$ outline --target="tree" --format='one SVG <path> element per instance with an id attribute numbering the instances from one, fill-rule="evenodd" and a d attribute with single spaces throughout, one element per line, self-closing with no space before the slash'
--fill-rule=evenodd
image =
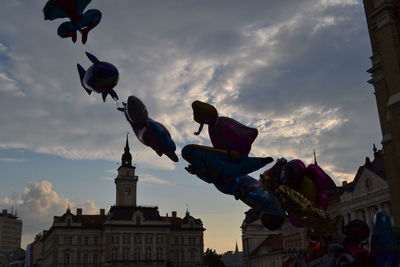
<path id="1" fill-rule="evenodd" d="M 224 263 L 221 260 L 221 255 L 218 255 L 215 250 L 213 250 L 209 248 L 208 247 L 204 254 L 204 262 L 206 266 L 211 267 L 226 267 Z"/>

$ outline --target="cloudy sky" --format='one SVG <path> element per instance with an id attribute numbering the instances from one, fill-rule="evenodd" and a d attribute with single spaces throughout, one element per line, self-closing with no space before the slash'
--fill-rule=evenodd
<path id="1" fill-rule="evenodd" d="M 59 38 L 55 32 L 63 20 L 44 21 L 42 10 L 46 0 L 4 0 L 0 13 L 0 208 L 16 208 L 23 221 L 23 246 L 32 240 L 35 234 L 50 227 L 53 215 L 61 215 L 69 203 L 73 209 L 83 207 L 85 213 L 97 214 L 99 208 L 108 208 L 115 203 L 115 179 L 127 132 L 132 130 L 121 113 L 116 110 L 116 104 L 110 97 L 104 104 L 98 94 L 87 95 L 80 84 L 76 67 L 78 62 L 86 68 L 90 66 L 85 50 L 117 66 L 120 73 L 120 81 L 115 89 L 122 100 L 134 94 L 146 104 L 151 117 L 163 123 L 170 130 L 179 150 L 187 143 L 210 144 L 206 130 L 199 136 L 192 135 L 199 125 L 193 121 L 191 103 L 196 100 L 212 103 L 222 116 L 229 116 L 249 126 L 257 128 L 259 133 L 252 150 L 252 156 L 299 158 L 308 163 L 312 162 L 312 150 L 316 150 L 318 162 L 338 184 L 343 180 L 351 180 L 366 156 L 372 156 L 372 143 L 380 144 L 381 136 L 373 88 L 367 82 L 371 51 L 362 0 L 318 0 L 202 1 L 198 0 L 168 1 L 95 0 L 87 7 L 102 10 L 103 20 L 90 34 L 86 45 Z M 159 157 L 130 134 L 130 140 L 138 181 L 138 204 L 143 205 L 157 205 L 162 215 L 175 210 L 183 217 L 187 206 L 194 217 L 201 218 L 205 226 L 205 246 L 221 252 L 234 249 L 236 240 L 241 248 L 240 227 L 247 207 L 230 196 L 221 194 L 212 186 L 185 172 L 185 162 L 174 163 L 165 157 Z M 253 174 L 257 177 L 262 170 Z"/>

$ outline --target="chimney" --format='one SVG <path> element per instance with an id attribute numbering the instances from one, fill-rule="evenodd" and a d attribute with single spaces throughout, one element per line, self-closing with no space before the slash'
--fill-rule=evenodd
<path id="1" fill-rule="evenodd" d="M 81 216 L 82 214 L 82 208 L 77 208 L 76 213 L 77 216 Z"/>
<path id="2" fill-rule="evenodd" d="M 168 218 L 168 213 L 166 213 L 166 217 Z"/>
<path id="3" fill-rule="evenodd" d="M 346 186 L 347 185 L 347 181 L 342 181 L 342 186 Z"/>
<path id="4" fill-rule="evenodd" d="M 175 218 L 177 217 L 177 212 L 176 211 L 172 211 L 172 217 Z"/>
<path id="5" fill-rule="evenodd" d="M 100 215 L 104 216 L 105 214 L 105 209 L 100 209 Z"/>

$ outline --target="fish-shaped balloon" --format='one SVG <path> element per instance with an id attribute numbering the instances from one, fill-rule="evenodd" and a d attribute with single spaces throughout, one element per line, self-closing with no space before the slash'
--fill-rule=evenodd
<path id="1" fill-rule="evenodd" d="M 245 175 L 255 171 L 263 167 L 274 160 L 270 157 L 247 157 L 241 158 L 227 150 L 215 149 L 210 147 L 192 144 L 190 145 L 186 145 L 182 150 L 182 155 L 185 160 L 189 162 L 189 166 L 186 168 L 190 173 L 195 174 L 200 178 L 209 183 L 222 183 L 225 179 L 229 179 Z"/>
<path id="2" fill-rule="evenodd" d="M 86 71 L 79 63 L 77 66 L 81 84 L 88 94 L 90 95 L 93 91 L 102 95 L 104 103 L 108 94 L 115 100 L 118 100 L 118 97 L 116 93 L 113 89 L 117 84 L 119 79 L 119 73 L 117 68 L 113 64 L 106 62 L 99 61 L 95 56 L 87 52 L 85 53 L 89 59 L 93 64 Z"/>
<path id="3" fill-rule="evenodd" d="M 219 191 L 225 194 L 233 195 L 235 199 L 239 199 L 250 207 L 261 212 L 262 223 L 270 230 L 277 230 L 282 224 L 286 214 L 273 194 L 264 190 L 262 184 L 257 180 L 246 174 L 254 171 L 273 161 L 271 157 L 263 158 L 253 158 L 247 157 L 243 158 L 232 152 L 199 145 L 186 145 L 182 150 L 182 155 L 184 159 L 188 161 L 190 165 L 185 169 L 190 173 L 196 175 L 201 179 L 208 183 L 212 183 Z"/>
<path id="4" fill-rule="evenodd" d="M 378 210 L 375 215 L 374 220 L 373 233 L 371 239 L 371 253 L 374 259 L 376 267 L 392 267 L 399 266 L 399 258 L 400 248 L 398 247 L 396 238 L 394 232 L 393 232 L 390 218 L 386 212 L 382 210 Z"/>
<path id="5" fill-rule="evenodd" d="M 207 103 L 196 100 L 192 104 L 194 120 L 200 124 L 200 129 L 194 134 L 199 135 L 205 123 L 208 125 L 208 130 L 211 142 L 214 148 L 236 151 L 242 156 L 245 157 L 249 154 L 252 145 L 258 134 L 257 129 L 248 127 L 229 117 L 218 116 L 218 113 L 215 107 Z"/>
<path id="6" fill-rule="evenodd" d="M 97 26 L 101 20 L 102 14 L 99 10 L 95 9 L 91 9 L 85 12 L 84 11 L 87 6 L 92 0 L 49 0 L 43 9 L 44 15 L 44 20 L 54 20 L 60 18 L 68 18 L 71 20 L 69 22 L 65 22 L 60 25 L 57 32 L 61 38 L 72 38 L 72 41 L 75 43 L 77 39 L 77 30 L 82 34 L 82 43 L 84 44 L 87 42 L 88 34 L 93 28 Z"/>
<path id="7" fill-rule="evenodd" d="M 127 120 L 131 125 L 133 130 L 139 141 L 140 141 L 145 145 L 151 147 L 160 157 L 164 154 L 168 157 L 175 162 L 179 161 L 178 157 L 175 152 L 176 146 L 169 132 L 166 127 L 162 124 L 148 117 L 147 109 L 143 102 L 138 98 L 132 95 L 128 97 L 127 103 L 124 103 L 124 108 L 120 108 L 119 110 L 124 112 Z"/>

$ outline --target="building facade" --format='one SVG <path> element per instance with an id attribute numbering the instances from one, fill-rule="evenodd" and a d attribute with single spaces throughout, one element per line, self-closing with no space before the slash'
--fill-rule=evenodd
<path id="1" fill-rule="evenodd" d="M 392 220 L 392 224 L 394 223 L 394 219 L 392 215 L 392 208 L 388 185 L 386 178 L 384 164 L 384 156 L 382 150 L 377 150 L 374 145 L 374 159 L 371 161 L 369 157 L 367 157 L 363 166 L 360 166 L 353 181 L 349 183 L 343 182 L 341 189 L 340 201 L 341 205 L 341 212 L 344 218 L 344 222 L 347 224 L 350 220 L 358 219 L 366 222 L 370 228 L 370 235 L 372 235 L 373 220 L 376 212 L 381 209 L 385 210 L 390 215 Z M 369 244 L 366 244 L 365 248 L 369 249 Z"/>
<path id="2" fill-rule="evenodd" d="M 396 224 L 400 225 L 400 195 L 397 191 L 400 186 L 400 87 L 398 86 L 400 82 L 400 0 L 364 0 L 364 6 L 368 27 L 372 50 L 371 62 L 372 66 L 368 71 L 372 77 L 368 82 L 374 86 L 382 134 L 382 140 L 386 178 L 390 193 L 391 203 L 396 204 L 392 206 L 393 217 Z"/>
<path id="3" fill-rule="evenodd" d="M 36 238 L 33 247 L 33 266 L 150 266 L 179 266 L 186 267 L 204 264 L 203 253 L 204 249 L 203 236 L 204 228 L 201 220 L 192 217 L 188 210 L 183 218 L 178 217 L 176 211 L 172 212 L 171 216 L 161 216 L 156 206 L 138 206 L 136 196 L 138 178 L 135 174 L 135 168 L 132 164 L 132 159 L 129 149 L 129 145 L 127 140 L 124 153 L 122 157 L 122 163 L 118 170 L 118 175 L 115 179 L 116 191 L 116 205 L 112 206 L 107 214 L 102 208 L 98 215 L 84 215 L 82 209 L 77 209 L 74 215 L 69 208 L 62 216 L 55 216 L 51 228 Z"/>
<path id="4" fill-rule="evenodd" d="M 8 213 L 7 209 L 3 209 L 0 215 L 0 256 L 4 256 L 9 252 L 21 247 L 21 243 L 22 229 L 22 221 L 15 215 L 17 214 Z"/>

